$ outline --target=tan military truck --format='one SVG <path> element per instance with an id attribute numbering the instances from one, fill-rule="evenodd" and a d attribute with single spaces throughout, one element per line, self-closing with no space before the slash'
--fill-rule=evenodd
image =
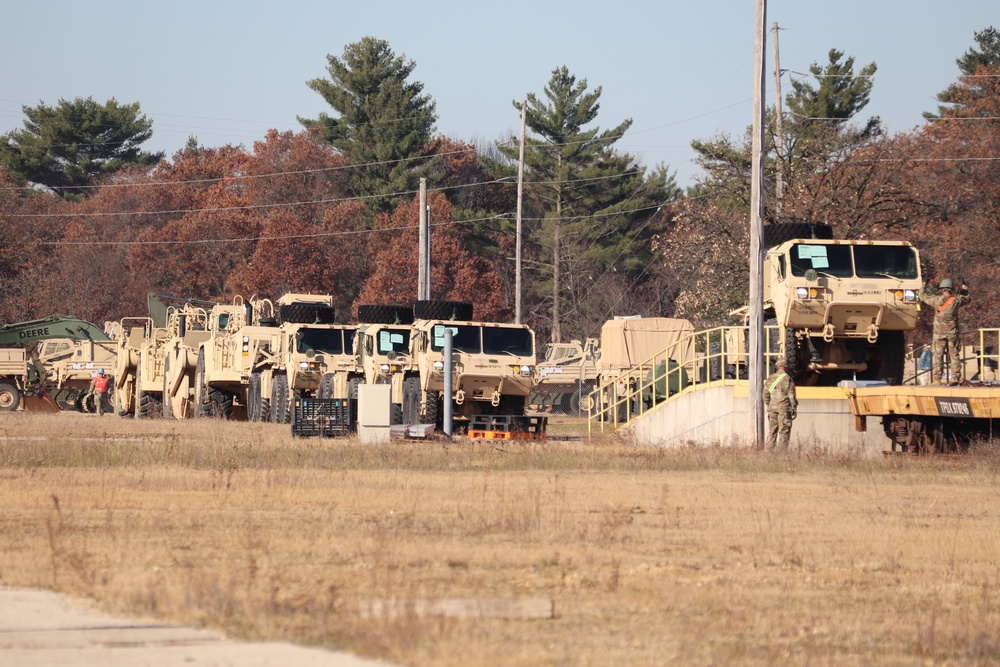
<path id="1" fill-rule="evenodd" d="M 163 417 L 180 419 L 213 415 L 228 417 L 232 415 L 234 405 L 243 405 L 245 391 L 227 392 L 219 387 L 219 375 L 199 375 L 199 363 L 204 356 L 203 349 L 208 349 L 212 355 L 218 350 L 231 350 L 236 347 L 236 340 L 248 326 L 261 326 L 270 331 L 273 326 L 273 308 L 269 301 L 253 299 L 249 302 L 236 295 L 231 303 L 217 303 L 208 308 L 191 308 L 190 314 L 178 316 L 179 325 L 164 346 L 164 360 Z M 242 357 L 233 354 L 229 359 L 237 360 Z M 212 363 L 220 359 L 216 356 L 212 356 Z M 211 367 L 207 361 L 203 370 Z"/>
<path id="2" fill-rule="evenodd" d="M 598 365 L 600 350 L 600 340 L 596 338 L 588 338 L 583 342 L 574 339 L 568 343 L 549 343 L 546 348 L 545 359 L 536 366 L 532 403 L 539 406 L 552 405 L 567 414 L 578 415 L 581 407 L 581 399 L 589 394 L 596 385 L 599 377 Z"/>
<path id="3" fill-rule="evenodd" d="M 591 410 L 605 410 L 607 420 L 624 421 L 628 413 L 637 414 L 642 409 L 641 398 L 651 399 L 643 394 L 656 389 L 653 377 L 666 377 L 668 389 L 661 386 L 657 401 L 683 389 L 689 374 L 694 372 L 699 362 L 694 348 L 693 325 L 685 318 L 645 317 L 615 317 L 607 322 L 601 328 L 598 388 L 591 394 Z M 679 371 L 669 375 L 661 368 L 655 367 L 666 363 Z"/>
<path id="4" fill-rule="evenodd" d="M 289 422 L 291 402 L 296 398 L 308 397 L 327 398 L 356 398 L 358 384 L 364 381 L 354 350 L 356 329 L 353 325 L 334 324 L 335 312 L 332 295 L 289 293 L 277 300 L 279 326 L 274 339 L 251 340 L 251 362 L 247 370 L 247 413 L 250 421 Z"/>
<path id="5" fill-rule="evenodd" d="M 473 309 L 471 304 L 451 301 L 417 301 L 414 305 L 414 320 L 411 331 L 410 350 L 412 370 L 404 374 L 402 407 L 404 423 L 442 424 L 444 400 L 453 400 L 453 424 L 460 428 L 467 425 L 471 417 L 477 415 L 504 415 L 523 416 L 534 382 L 535 351 L 534 332 L 524 325 L 472 321 Z M 444 381 L 444 347 L 446 331 L 451 331 L 453 344 L 453 380 L 451 397 L 443 397 Z"/>
<path id="6" fill-rule="evenodd" d="M 114 380 L 117 412 L 122 416 L 131 414 L 136 418 L 166 417 L 182 418 L 187 415 L 190 399 L 190 382 L 185 383 L 182 391 L 178 380 L 183 374 L 183 361 L 191 345 L 197 345 L 207 334 L 209 314 L 200 304 L 205 303 L 197 300 L 183 300 L 183 305 L 166 307 L 163 312 L 162 326 L 157 326 L 157 319 L 153 317 L 126 317 L 120 321 Z"/>
<path id="7" fill-rule="evenodd" d="M 194 418 L 216 417 L 227 419 L 237 417 L 244 410 L 248 419 L 254 415 L 254 410 L 263 409 L 257 402 L 259 395 L 251 394 L 256 388 L 250 383 L 255 365 L 274 356 L 279 348 L 281 335 L 273 303 L 268 299 L 251 298 L 248 302 L 238 295 L 230 305 L 214 307 L 210 316 L 209 335 L 197 345 L 193 367 L 193 377 L 191 384 Z M 191 369 L 189 354 L 186 368 Z"/>
<path id="8" fill-rule="evenodd" d="M 355 344 L 359 365 L 364 375 L 364 381 L 369 384 L 391 384 L 390 424 L 403 424 L 403 385 L 407 373 L 413 374 L 410 356 L 411 325 L 414 319 L 412 306 L 371 304 L 358 306 L 358 323 Z"/>
<path id="9" fill-rule="evenodd" d="M 905 364 L 905 333 L 916 328 L 919 311 L 919 292 L 922 282 L 918 250 L 906 241 L 835 240 L 830 238 L 808 238 L 804 222 L 766 225 L 765 245 L 769 245 L 763 265 L 764 318 L 786 342 L 780 347 L 792 372 L 799 383 L 809 385 L 833 385 L 842 379 L 877 380 L 900 385 Z M 802 236 L 786 238 L 800 232 Z"/>

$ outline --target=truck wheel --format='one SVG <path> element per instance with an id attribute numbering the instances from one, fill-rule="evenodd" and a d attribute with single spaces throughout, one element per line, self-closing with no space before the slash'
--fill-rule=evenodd
<path id="1" fill-rule="evenodd" d="M 414 312 L 412 306 L 394 305 L 367 304 L 358 306 L 358 322 L 363 323 L 388 324 L 412 324 L 414 317 Z"/>
<path id="2" fill-rule="evenodd" d="M 334 380 L 335 376 L 331 373 L 322 375 L 317 393 L 317 397 L 321 399 L 328 399 L 333 398 L 334 388 Z"/>
<path id="3" fill-rule="evenodd" d="M 195 418 L 203 418 L 210 415 L 209 408 L 209 399 L 207 394 L 206 377 L 206 364 L 204 347 L 199 352 L 194 381 L 194 414 Z"/>
<path id="4" fill-rule="evenodd" d="M 0 411 L 14 411 L 19 407 L 21 399 L 20 391 L 12 384 L 4 382 L 0 384 Z"/>
<path id="5" fill-rule="evenodd" d="M 901 385 L 905 368 L 905 337 L 903 331 L 881 331 L 877 340 L 878 352 L 878 368 L 874 379 L 884 381 L 891 385 Z"/>
<path id="6" fill-rule="evenodd" d="M 763 226 L 762 243 L 765 248 L 770 248 L 794 239 L 818 239 L 829 240 L 834 238 L 832 226 L 826 223 L 804 222 L 787 222 L 785 223 L 774 223 Z"/>
<path id="7" fill-rule="evenodd" d="M 173 404 L 170 396 L 168 390 L 170 375 L 170 358 L 169 353 L 165 356 L 164 363 L 162 401 L 162 415 L 164 419 L 170 419 L 174 418 L 173 411 Z"/>
<path id="8" fill-rule="evenodd" d="M 275 373 L 272 379 L 272 388 L 270 412 L 270 421 L 273 423 L 279 423 L 283 424 L 289 422 L 289 392 L 287 375 L 283 373 Z"/>
<path id="9" fill-rule="evenodd" d="M 420 416 L 419 422 L 423 424 L 437 424 L 439 420 L 440 410 L 439 411 L 440 395 L 438 391 L 426 391 L 424 394 L 424 404 L 422 412 Z"/>
<path id="10" fill-rule="evenodd" d="M 160 417 L 161 413 L 161 407 L 160 402 L 156 397 L 149 394 L 141 389 L 142 378 L 141 361 L 136 370 L 135 419 Z"/>
<path id="11" fill-rule="evenodd" d="M 399 425 L 404 423 L 403 418 L 403 407 L 401 404 L 393 403 L 390 407 L 390 425 Z"/>
<path id="12" fill-rule="evenodd" d="M 472 321 L 473 317 L 473 304 L 467 302 L 423 300 L 414 303 L 413 314 L 416 319 L 439 320 Z"/>
<path id="13" fill-rule="evenodd" d="M 257 422 L 261 421 L 262 407 L 261 382 L 261 377 L 260 373 L 252 373 L 250 377 L 247 392 L 247 417 L 250 422 Z"/>
<path id="14" fill-rule="evenodd" d="M 414 424 L 418 423 L 419 412 L 420 384 L 419 377 L 413 376 L 404 379 L 403 388 L 402 419 L 402 423 L 409 424 Z"/>
<path id="15" fill-rule="evenodd" d="M 280 323 L 325 324 L 333 324 L 335 320 L 335 309 L 331 306 L 313 303 L 292 303 L 279 306 L 278 318 Z"/>
<path id="16" fill-rule="evenodd" d="M 209 402 L 208 406 L 209 414 L 212 416 L 224 419 L 230 419 L 232 415 L 234 399 L 233 395 L 227 392 L 214 387 L 208 387 L 208 394 Z"/>

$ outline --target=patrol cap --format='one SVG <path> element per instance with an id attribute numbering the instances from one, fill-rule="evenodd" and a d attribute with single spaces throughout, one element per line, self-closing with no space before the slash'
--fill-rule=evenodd
<path id="1" fill-rule="evenodd" d="M 105 374 L 105 370 L 104 368 L 100 368 L 98 372 L 101 374 Z"/>

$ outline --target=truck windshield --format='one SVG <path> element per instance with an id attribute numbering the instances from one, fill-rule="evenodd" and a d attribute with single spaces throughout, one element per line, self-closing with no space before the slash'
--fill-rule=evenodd
<path id="1" fill-rule="evenodd" d="M 474 354 L 480 353 L 480 327 L 465 325 L 448 325 L 438 324 L 433 327 L 431 349 L 435 351 L 443 351 L 445 334 L 448 329 L 452 332 L 453 351 Z"/>
<path id="2" fill-rule="evenodd" d="M 316 329 L 303 327 L 299 330 L 297 338 L 297 353 L 306 353 L 311 349 L 318 353 L 332 354 L 336 355 L 344 354 L 344 341 L 343 330 L 337 329 Z"/>
<path id="3" fill-rule="evenodd" d="M 913 248 L 906 246 L 854 246 L 854 252 L 857 276 L 861 278 L 884 278 L 888 276 L 903 279 L 918 279 L 918 262 Z"/>
<path id="4" fill-rule="evenodd" d="M 792 275 L 798 277 L 802 277 L 808 269 L 813 269 L 820 275 L 830 275 L 840 278 L 849 278 L 854 276 L 854 271 L 850 245 L 833 245 L 800 243 L 792 246 L 790 250 L 790 260 Z"/>
<path id="5" fill-rule="evenodd" d="M 378 353 L 384 355 L 393 352 L 397 354 L 408 354 L 409 346 L 410 331 L 407 327 L 406 329 L 383 329 L 378 332 Z"/>
<path id="6" fill-rule="evenodd" d="M 483 353 L 488 354 L 511 354 L 517 356 L 534 356 L 532 336 L 529 330 L 521 328 L 483 327 Z"/>

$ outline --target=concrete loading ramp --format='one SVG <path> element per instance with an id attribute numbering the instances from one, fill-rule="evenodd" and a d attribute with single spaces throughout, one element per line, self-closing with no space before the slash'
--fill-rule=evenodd
<path id="1" fill-rule="evenodd" d="M 748 383 L 736 380 L 693 386 L 646 411 L 621 428 L 621 432 L 644 444 L 667 447 L 700 446 L 725 446 L 748 447 L 750 425 Z M 866 431 L 856 430 L 857 418 L 853 415 L 844 389 L 839 387 L 797 387 L 799 405 L 791 436 L 792 449 L 855 453 L 876 456 L 888 448 L 879 418 L 867 418 Z"/>

